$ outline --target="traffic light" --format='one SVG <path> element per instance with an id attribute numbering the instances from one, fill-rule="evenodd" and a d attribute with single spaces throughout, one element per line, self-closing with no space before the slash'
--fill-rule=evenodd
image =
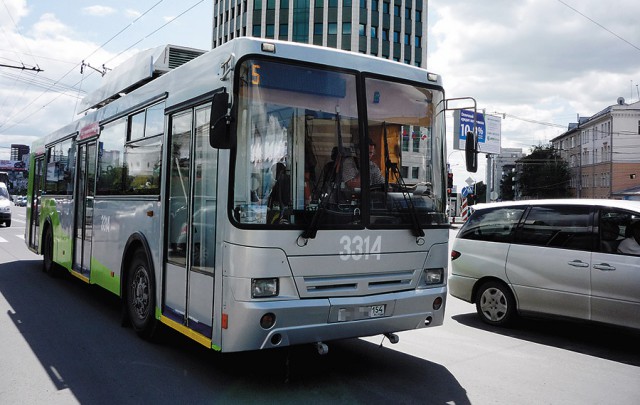
<path id="1" fill-rule="evenodd" d="M 447 174 L 447 188 L 449 189 L 453 189 L 453 174 L 454 173 L 450 172 L 448 173 Z"/>
<path id="2" fill-rule="evenodd" d="M 475 200 L 476 196 L 473 194 L 468 194 L 466 198 L 467 198 L 467 205 L 470 206 L 475 204 Z"/>

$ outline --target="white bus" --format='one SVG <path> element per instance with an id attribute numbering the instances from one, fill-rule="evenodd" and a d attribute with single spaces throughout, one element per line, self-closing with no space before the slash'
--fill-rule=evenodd
<path id="1" fill-rule="evenodd" d="M 86 115 L 35 143 L 32 151 L 25 242 L 35 252 L 43 255 L 44 271 L 55 274 L 66 271 L 88 283 L 100 285 L 121 298 L 124 317 L 141 337 L 151 338 L 158 324 L 165 324 L 215 351 L 232 352 L 313 343 L 324 353 L 330 340 L 383 334 L 396 343 L 394 332 L 442 325 L 445 312 L 449 226 L 446 211 L 444 90 L 438 76 L 419 68 L 364 55 L 293 43 L 239 38 L 204 54 L 171 46 L 142 53 L 107 75 L 104 86 L 85 100 Z"/>

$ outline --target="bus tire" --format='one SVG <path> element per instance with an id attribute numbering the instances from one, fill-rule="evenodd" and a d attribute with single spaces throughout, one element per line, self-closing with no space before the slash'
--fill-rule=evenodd
<path id="1" fill-rule="evenodd" d="M 135 332 L 141 337 L 146 340 L 151 340 L 155 332 L 157 325 L 157 321 L 155 318 L 155 286 L 154 281 L 146 255 L 143 250 L 136 250 L 133 255 L 127 273 L 125 304 L 128 317 Z"/>
<path id="2" fill-rule="evenodd" d="M 44 272 L 53 277 L 60 277 L 63 273 L 60 266 L 55 263 L 53 259 L 54 244 L 53 239 L 53 235 L 50 227 L 48 227 L 45 232 L 43 236 L 43 272 Z"/>

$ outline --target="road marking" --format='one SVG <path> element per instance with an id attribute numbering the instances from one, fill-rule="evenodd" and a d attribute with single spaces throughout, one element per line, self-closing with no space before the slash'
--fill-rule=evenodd
<path id="1" fill-rule="evenodd" d="M 9 242 L 7 240 L 1 237 L 0 238 L 0 243 Z"/>

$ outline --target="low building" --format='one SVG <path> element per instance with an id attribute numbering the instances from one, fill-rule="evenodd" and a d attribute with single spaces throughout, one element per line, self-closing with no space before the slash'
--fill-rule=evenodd
<path id="1" fill-rule="evenodd" d="M 551 140 L 552 145 L 569 164 L 571 174 L 570 191 L 576 198 L 604 198 L 629 199 L 629 195 L 624 191 L 640 186 L 640 101 L 630 104 L 625 103 L 624 98 L 619 98 L 615 105 L 610 106 L 590 117 L 579 117 L 578 123 L 570 124 L 566 132 Z"/>

